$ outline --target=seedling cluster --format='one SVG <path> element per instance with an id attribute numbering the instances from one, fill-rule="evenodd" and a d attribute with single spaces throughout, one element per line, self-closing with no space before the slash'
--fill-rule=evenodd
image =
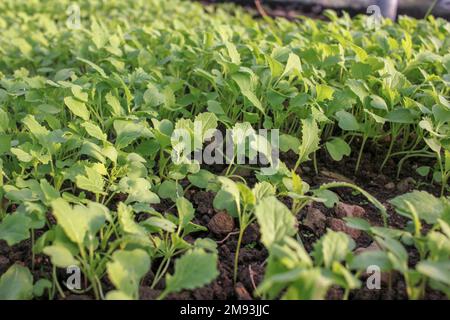
<path id="1" fill-rule="evenodd" d="M 384 275 L 400 274 L 409 299 L 423 299 L 429 289 L 450 297 L 450 204 L 448 180 L 450 176 L 450 22 L 430 16 L 424 21 L 401 16 L 397 22 L 383 19 L 374 31 L 367 16 L 353 17 L 327 12 L 325 21 L 302 18 L 292 21 L 267 17 L 257 19 L 236 6 L 208 6 L 186 1 L 170 0 L 124 1 L 79 0 L 75 9 L 69 1 L 1 0 L 0 13 L 0 246 L 12 251 L 27 247 L 21 261 L 9 257 L 6 265 L 0 265 L 0 299 L 56 299 L 79 293 L 97 299 L 140 299 L 143 286 L 156 293 L 154 299 L 208 286 L 220 276 L 220 239 L 212 237 L 191 199 L 191 193 L 202 192 L 214 195 L 211 211 L 226 213 L 235 221 L 233 261 L 232 282 L 237 283 L 239 270 L 247 266 L 240 259 L 244 234 L 250 225 L 256 226 L 260 237 L 254 245 L 267 249 L 261 282 L 248 289 L 253 298 L 324 299 L 331 288 L 340 288 L 347 299 L 354 291 L 365 287 L 364 274 L 369 266 L 378 266 Z M 407 162 L 422 161 L 418 170 L 430 192 L 415 190 L 382 202 L 351 180 L 307 184 L 305 164 L 315 176 L 320 176 L 319 156 L 341 164 L 355 158 L 354 173 L 359 175 L 366 152 L 375 148 L 380 157 L 377 170 L 402 173 Z M 345 217 L 346 228 L 362 231 L 378 248 L 356 254 L 357 243 L 348 233 L 327 228 L 308 249 L 301 237 L 305 212 L 310 207 L 332 208 L 342 201 L 342 191 L 359 195 L 379 219 L 379 224 L 365 217 Z M 258 134 L 258 129 L 279 130 L 279 154 L 275 172 L 264 174 L 262 165 L 240 162 L 235 152 L 225 155 L 225 164 L 204 164 L 184 155 L 186 140 L 174 139 L 173 134 L 178 128 L 187 133 L 193 153 L 215 142 L 210 130 L 230 133 L 234 147 L 248 160 L 257 152 L 273 163 L 271 140 Z M 77 266 L 82 274 L 81 288 L 68 288 L 64 282 L 65 270 Z M 403 227 L 390 224 L 390 216 L 400 216 L 406 221 Z"/>

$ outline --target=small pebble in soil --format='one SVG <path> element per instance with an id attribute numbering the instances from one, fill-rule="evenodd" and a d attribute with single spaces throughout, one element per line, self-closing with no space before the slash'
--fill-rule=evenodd
<path id="1" fill-rule="evenodd" d="M 356 205 L 352 205 L 341 202 L 340 202 L 336 205 L 335 210 L 335 212 L 336 216 L 340 218 L 351 217 L 355 217 L 360 218 L 364 217 L 365 213 L 365 209 L 360 206 Z"/>
<path id="2" fill-rule="evenodd" d="M 310 207 L 307 212 L 305 219 L 303 220 L 303 224 L 307 227 L 316 232 L 321 233 L 325 230 L 326 222 L 326 216 L 318 209 L 311 207 Z"/>
<path id="3" fill-rule="evenodd" d="M 395 189 L 396 187 L 395 183 L 394 182 L 390 182 L 385 185 L 384 186 L 385 189 L 389 191 L 391 191 Z"/>
<path id="4" fill-rule="evenodd" d="M 6 271 L 8 266 L 10 262 L 10 261 L 7 257 L 0 255 L 0 274 L 2 274 Z"/>
<path id="5" fill-rule="evenodd" d="M 221 211 L 214 215 L 209 222 L 207 226 L 209 230 L 213 233 L 217 235 L 225 235 L 233 231 L 233 230 L 235 226 L 234 219 L 228 214 L 224 211 Z"/>
<path id="6" fill-rule="evenodd" d="M 409 191 L 414 187 L 416 182 L 415 181 L 411 176 L 400 181 L 397 185 L 397 190 L 402 193 L 405 193 Z"/>
<path id="7" fill-rule="evenodd" d="M 235 292 L 238 299 L 239 300 L 252 300 L 252 298 L 242 283 L 238 282 L 235 286 Z"/>

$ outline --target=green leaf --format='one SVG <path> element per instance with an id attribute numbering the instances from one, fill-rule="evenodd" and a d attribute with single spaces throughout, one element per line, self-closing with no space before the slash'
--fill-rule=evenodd
<path id="1" fill-rule="evenodd" d="M 399 271 L 403 273 L 407 272 L 408 268 L 408 254 L 401 242 L 395 239 L 394 239 L 387 236 L 383 238 L 375 237 L 375 241 L 387 252 L 389 259 L 390 263 L 392 264 L 392 268 Z"/>
<path id="2" fill-rule="evenodd" d="M 7 112 L 0 108 L 0 133 L 3 133 L 10 128 L 10 120 Z"/>
<path id="3" fill-rule="evenodd" d="M 125 233 L 143 237 L 146 237 L 146 231 L 144 228 L 134 221 L 133 210 L 131 206 L 128 206 L 121 202 L 118 205 L 117 214 L 118 212 L 118 219 L 123 232 Z"/>
<path id="4" fill-rule="evenodd" d="M 411 124 L 415 122 L 415 118 L 414 116 L 409 109 L 401 108 L 397 108 L 388 113 L 385 117 L 389 121 L 394 123 Z"/>
<path id="5" fill-rule="evenodd" d="M 74 265 L 78 265 L 78 261 L 74 258 L 70 250 L 65 247 L 61 245 L 51 245 L 53 246 L 48 246 L 43 249 L 43 253 L 44 253 L 49 256 L 50 256 L 52 264 L 60 268 L 65 268 Z"/>
<path id="6" fill-rule="evenodd" d="M 376 95 L 372 95 L 370 96 L 371 100 L 370 105 L 371 106 L 376 109 L 383 110 L 387 111 L 388 109 L 387 105 L 384 99 Z"/>
<path id="7" fill-rule="evenodd" d="M 331 87 L 324 84 L 317 84 L 316 87 L 316 100 L 317 102 L 321 102 L 327 100 L 331 100 L 333 96 L 334 92 L 334 89 Z"/>
<path id="8" fill-rule="evenodd" d="M 88 110 L 84 102 L 79 101 L 72 97 L 66 97 L 65 96 L 64 101 L 66 105 L 73 114 L 81 118 L 86 121 L 88 121 L 90 116 L 89 110 Z"/>
<path id="9" fill-rule="evenodd" d="M 261 241 L 269 250 L 273 245 L 282 241 L 287 236 L 294 236 L 297 232 L 296 223 L 297 223 L 295 218 L 289 209 L 282 203 L 274 197 L 272 196 L 263 199 L 255 206 L 255 215 L 260 227 L 261 237 Z"/>
<path id="10" fill-rule="evenodd" d="M 332 281 L 328 278 L 324 276 L 319 268 L 307 270 L 302 270 L 298 273 L 297 278 L 287 289 L 285 294 L 283 295 L 282 299 L 291 300 L 318 300 L 325 299 L 327 291 L 332 284 Z"/>
<path id="11" fill-rule="evenodd" d="M 232 79 L 237 83 L 241 91 L 242 95 L 243 95 L 258 109 L 264 114 L 265 114 L 264 109 L 260 101 L 253 91 L 251 81 L 250 75 L 242 73 L 237 73 L 233 75 L 232 74 Z"/>
<path id="12" fill-rule="evenodd" d="M 349 131 L 356 131 L 360 130 L 360 125 L 355 117 L 355 116 L 348 112 L 343 110 L 339 111 L 335 114 L 335 115 L 338 121 L 338 124 L 341 129 Z"/>
<path id="13" fill-rule="evenodd" d="M 144 97 L 143 95 L 144 100 L 148 105 L 152 107 L 156 107 L 164 103 L 165 102 L 165 98 L 164 94 L 159 91 L 157 87 L 149 83 L 148 88 L 144 93 Z"/>
<path id="14" fill-rule="evenodd" d="M 60 195 L 58 191 L 45 179 L 41 179 L 40 182 L 40 186 L 43 196 L 44 196 L 42 200 L 45 204 L 50 204 L 51 202 L 52 201 L 58 198 L 59 198 Z"/>
<path id="15" fill-rule="evenodd" d="M 349 226 L 351 228 L 365 231 L 369 231 L 370 230 L 372 226 L 371 225 L 366 219 L 354 217 L 345 217 L 344 219 L 348 227 Z"/>
<path id="16" fill-rule="evenodd" d="M 92 235 L 95 235 L 102 226 L 107 218 L 109 219 L 109 210 L 104 206 L 98 203 L 93 202 L 89 202 L 87 206 L 81 205 L 76 205 L 73 207 L 65 200 L 61 198 L 52 201 L 51 205 L 53 210 L 53 214 L 56 218 L 59 226 L 61 226 L 68 238 L 72 241 L 80 245 L 83 244 L 85 237 L 88 232 Z"/>
<path id="17" fill-rule="evenodd" d="M 374 265 L 378 266 L 382 270 L 387 271 L 392 268 L 389 258 L 386 252 L 379 250 L 373 250 L 369 251 L 365 251 L 357 255 L 351 260 L 350 264 L 350 268 L 357 270 L 362 270 L 366 271 L 368 267 Z"/>
<path id="18" fill-rule="evenodd" d="M 143 178 L 133 178 L 125 177 L 120 180 L 118 186 L 118 190 L 129 195 L 126 201 L 127 204 L 134 202 L 139 202 L 153 204 L 159 203 L 160 201 L 159 197 L 155 193 L 151 191 L 151 183 L 147 180 Z"/>
<path id="19" fill-rule="evenodd" d="M 166 277 L 166 286 L 165 293 L 178 292 L 186 289 L 190 290 L 201 287 L 211 282 L 217 277 L 219 273 L 217 269 L 217 255 L 213 253 L 207 253 L 202 249 L 196 248 L 186 253 L 181 257 L 175 261 L 175 270 L 173 275 L 167 274 Z"/>
<path id="20" fill-rule="evenodd" d="M 225 45 L 227 49 L 229 57 L 230 56 L 232 63 L 239 65 L 241 64 L 241 60 L 240 55 L 236 48 L 236 46 L 231 42 L 227 41 L 226 40 Z"/>
<path id="21" fill-rule="evenodd" d="M 302 139 L 301 144 L 299 148 L 299 162 L 302 163 L 309 160 L 309 155 L 319 149 L 319 144 L 320 138 L 319 129 L 315 120 L 311 118 L 301 120 L 302 124 Z"/>
<path id="22" fill-rule="evenodd" d="M 30 300 L 33 296 L 33 278 L 31 272 L 25 267 L 21 266 L 17 264 L 13 264 L 0 278 L 0 300 Z"/>
<path id="23" fill-rule="evenodd" d="M 97 125 L 90 122 L 84 122 L 84 123 L 80 125 L 84 128 L 89 135 L 101 141 L 106 141 L 107 139 L 107 137 L 105 133 L 104 134 L 100 127 L 97 126 Z"/>
<path id="24" fill-rule="evenodd" d="M 340 138 L 334 138 L 330 141 L 326 142 L 326 147 L 331 157 L 336 161 L 341 161 L 344 155 L 345 156 L 349 156 L 351 152 L 351 148 L 350 147 L 345 140 L 344 140 Z"/>
<path id="25" fill-rule="evenodd" d="M 170 199 L 175 202 L 177 198 L 182 196 L 183 195 L 183 191 L 181 186 L 176 182 L 171 180 L 166 180 L 159 186 L 158 191 L 158 195 L 163 199 Z"/>
<path id="26" fill-rule="evenodd" d="M 175 231 L 177 227 L 174 223 L 169 220 L 165 218 L 154 216 L 152 216 L 141 223 L 142 226 L 146 227 L 149 232 L 158 232 L 162 230 L 163 230 L 170 233 L 176 232 Z"/>
<path id="27" fill-rule="evenodd" d="M 293 136 L 285 134 L 281 134 L 279 139 L 279 147 L 282 152 L 287 152 L 291 150 L 297 154 L 300 146 L 300 142 L 299 139 Z"/>
<path id="28" fill-rule="evenodd" d="M 178 198 L 177 197 L 176 203 L 178 214 L 180 227 L 183 228 L 194 218 L 194 215 L 195 211 L 192 205 L 186 198 L 182 197 Z"/>
<path id="29" fill-rule="evenodd" d="M 212 100 L 208 100 L 207 105 L 208 105 L 207 109 L 208 111 L 220 116 L 221 115 L 225 115 L 225 113 L 221 105 L 218 101 Z"/>
<path id="30" fill-rule="evenodd" d="M 358 97 L 362 104 L 363 103 L 364 103 L 366 97 L 369 96 L 369 92 L 366 85 L 363 80 L 349 79 L 346 84 L 354 94 Z"/>
<path id="31" fill-rule="evenodd" d="M 199 188 L 204 189 L 208 188 L 208 186 L 216 180 L 216 176 L 212 173 L 204 169 L 200 169 L 197 173 L 193 174 L 192 174 L 187 177 L 190 183 Z"/>
<path id="32" fill-rule="evenodd" d="M 428 166 L 421 166 L 417 168 L 416 171 L 419 175 L 423 177 L 427 177 L 429 175 L 431 168 Z"/>
<path id="33" fill-rule="evenodd" d="M 194 134 L 200 134 L 201 138 L 201 142 L 203 142 L 207 139 L 210 139 L 213 135 L 214 130 L 216 129 L 218 124 L 216 115 L 214 113 L 206 112 L 200 114 L 196 116 L 194 122 L 194 126 L 198 126 L 199 127 L 194 127 Z"/>
<path id="34" fill-rule="evenodd" d="M 75 177 L 77 187 L 81 189 L 86 190 L 92 192 L 96 194 L 104 194 L 103 190 L 104 188 L 104 181 L 102 176 L 93 168 L 89 167 L 85 167 L 85 169 L 86 175 L 84 176 L 79 175 Z"/>
<path id="35" fill-rule="evenodd" d="M 226 210 L 228 214 L 229 214 L 234 217 L 238 217 L 238 208 L 236 202 L 231 194 L 224 190 L 225 189 L 220 189 L 217 193 L 213 201 L 213 205 L 215 209 L 219 211 L 222 210 Z"/>
<path id="36" fill-rule="evenodd" d="M 37 122 L 34 116 L 30 115 L 27 115 L 22 121 L 24 124 L 28 129 L 37 139 L 42 146 L 47 146 L 47 138 L 50 132 L 44 127 Z"/>
<path id="37" fill-rule="evenodd" d="M 10 150 L 19 160 L 19 161 L 27 163 L 31 161 L 33 158 L 33 156 L 26 152 L 21 149 L 17 148 L 11 148 Z"/>
<path id="38" fill-rule="evenodd" d="M 138 298 L 138 292 L 140 280 L 150 269 L 150 259 L 147 253 L 141 249 L 135 249 L 130 251 L 120 250 L 115 251 L 112 256 L 112 261 L 107 263 L 107 272 L 110 279 L 115 287 L 127 295 L 134 298 Z"/>
<path id="39" fill-rule="evenodd" d="M 257 202 L 258 202 L 267 197 L 274 196 L 275 196 L 276 193 L 276 189 L 271 183 L 263 181 L 264 182 L 256 183 L 252 190 L 253 193 Z"/>
<path id="40" fill-rule="evenodd" d="M 222 190 L 229 195 L 235 206 L 239 214 L 240 212 L 240 193 L 238 185 L 232 180 L 226 177 L 218 177 L 218 179 L 222 185 Z"/>
<path id="41" fill-rule="evenodd" d="M 29 238 L 30 234 L 29 230 L 31 226 L 31 219 L 24 214 L 20 213 L 15 213 L 11 214 L 7 214 L 0 224 L 0 239 L 5 240 L 9 246 L 11 246 Z"/>
<path id="42" fill-rule="evenodd" d="M 425 221 L 429 224 L 435 224 L 437 221 L 444 213 L 445 208 L 444 203 L 442 200 L 424 191 L 413 191 L 413 192 L 398 196 L 393 199 L 389 201 L 396 209 L 398 213 L 411 219 L 413 219 L 413 212 L 410 211 L 414 209 L 419 218 Z"/>
<path id="43" fill-rule="evenodd" d="M 356 79 L 364 79 L 368 77 L 371 74 L 372 70 L 370 65 L 368 64 L 357 62 L 351 66 L 351 75 Z"/>
<path id="44" fill-rule="evenodd" d="M 131 121 L 123 120 L 114 120 L 113 126 L 115 130 L 117 135 L 115 143 L 116 148 L 120 149 L 124 148 L 133 142 L 138 138 L 143 136 L 147 136 L 149 131 L 140 123 Z"/>
<path id="45" fill-rule="evenodd" d="M 133 297 L 130 296 L 124 292 L 123 292 L 119 290 L 112 290 L 106 294 L 106 300 L 121 300 L 119 301 L 128 300 L 133 300 Z"/>
<path id="46" fill-rule="evenodd" d="M 99 66 L 91 61 L 88 60 L 83 58 L 77 57 L 76 59 L 87 64 L 93 69 L 99 73 L 103 78 L 107 78 L 107 76 L 104 70 Z"/>
<path id="47" fill-rule="evenodd" d="M 300 58 L 296 54 L 292 53 L 290 53 L 285 67 L 283 72 L 280 77 L 281 78 L 291 74 L 296 74 L 294 75 L 300 76 L 302 70 Z"/>
<path id="48" fill-rule="evenodd" d="M 43 278 L 41 279 L 40 279 L 34 284 L 33 291 L 33 295 L 36 297 L 41 297 L 44 293 L 46 289 L 49 290 L 52 288 L 52 282 L 47 279 Z"/>
<path id="49" fill-rule="evenodd" d="M 88 100 L 88 94 L 82 91 L 82 87 L 81 87 L 77 85 L 73 85 L 71 88 L 72 93 L 74 96 L 74 97 L 83 102 L 87 102 Z"/>
<path id="50" fill-rule="evenodd" d="M 333 262 L 337 261 L 338 262 L 345 260 L 346 256 L 350 252 L 354 249 L 355 245 L 354 241 L 346 234 L 342 232 L 336 232 L 328 229 L 326 234 L 319 239 L 314 245 L 314 249 L 313 256 L 314 256 L 316 265 L 323 265 L 327 268 L 331 268 Z"/>
<path id="51" fill-rule="evenodd" d="M 123 114 L 123 110 L 118 99 L 112 92 L 108 92 L 105 97 L 106 100 L 109 107 L 111 107 L 111 112 L 113 116 L 120 116 Z"/>
<path id="52" fill-rule="evenodd" d="M 332 191 L 325 189 L 319 189 L 313 191 L 314 196 L 323 200 L 326 207 L 329 208 L 333 208 L 339 201 L 339 197 Z"/>
<path id="53" fill-rule="evenodd" d="M 450 286 L 450 261 L 431 261 L 425 260 L 427 261 L 420 261 L 416 267 L 417 270 L 424 275 L 430 278 L 443 283 Z"/>

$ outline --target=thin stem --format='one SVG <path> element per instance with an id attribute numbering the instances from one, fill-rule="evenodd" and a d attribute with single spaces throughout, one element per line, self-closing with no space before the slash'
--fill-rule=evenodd
<path id="1" fill-rule="evenodd" d="M 358 172 L 362 156 L 365 145 L 368 137 L 366 136 L 363 137 L 363 138 L 359 152 L 355 169 L 355 175 Z"/>
<path id="2" fill-rule="evenodd" d="M 436 5 L 438 1 L 439 0 L 434 0 L 434 1 L 431 5 L 427 11 L 425 16 L 424 19 L 427 19 L 428 17 L 432 12 Z"/>
<path id="3" fill-rule="evenodd" d="M 387 154 L 385 158 L 380 167 L 380 172 L 381 172 L 389 159 L 391 155 L 396 138 L 396 135 L 392 134 L 391 139 L 391 140 Z"/>
<path id="4" fill-rule="evenodd" d="M 238 239 L 237 244 L 235 255 L 234 264 L 234 269 L 233 278 L 235 284 L 237 280 L 238 265 L 238 261 L 240 249 L 241 244 L 243 236 L 246 227 L 242 226 L 240 230 Z"/>

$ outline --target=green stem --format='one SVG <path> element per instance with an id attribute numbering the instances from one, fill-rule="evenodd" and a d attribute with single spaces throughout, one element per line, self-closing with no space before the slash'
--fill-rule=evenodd
<path id="1" fill-rule="evenodd" d="M 427 11 L 425 16 L 424 19 L 427 19 L 428 17 L 431 13 L 435 7 L 438 1 L 439 0 L 434 0 L 434 1 L 431 5 Z"/>
<path id="2" fill-rule="evenodd" d="M 362 156 L 365 145 L 368 137 L 366 136 L 363 137 L 363 138 L 359 152 L 355 169 L 355 175 L 358 172 Z"/>
<path id="3" fill-rule="evenodd" d="M 380 167 L 380 172 L 381 172 L 389 159 L 391 155 L 395 141 L 396 137 L 396 135 L 392 134 L 391 139 L 391 140 L 387 154 L 385 158 Z"/>
<path id="4" fill-rule="evenodd" d="M 53 266 L 53 270 L 52 275 L 54 284 L 60 295 L 64 300 L 65 296 L 65 295 L 60 285 L 59 284 L 56 274 L 56 266 Z"/>
<path id="5" fill-rule="evenodd" d="M 246 226 L 241 226 L 238 239 L 237 244 L 235 255 L 234 263 L 234 267 L 233 278 L 235 284 L 237 280 L 238 265 L 238 261 L 240 249 L 241 244 L 243 236 Z"/>

